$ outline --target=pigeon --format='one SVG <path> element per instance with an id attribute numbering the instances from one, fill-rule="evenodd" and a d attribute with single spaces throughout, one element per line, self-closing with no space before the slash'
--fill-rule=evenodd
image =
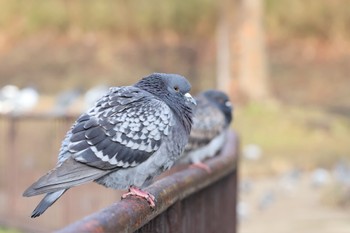
<path id="1" fill-rule="evenodd" d="M 261 197 L 260 198 L 258 204 L 258 209 L 262 211 L 267 210 L 272 204 L 276 202 L 276 195 L 274 191 L 272 190 L 265 190 Z"/>
<path id="2" fill-rule="evenodd" d="M 192 163 L 196 166 L 204 169 L 210 172 L 210 168 L 201 162 L 207 158 L 212 157 L 221 149 L 225 141 L 228 128 L 232 120 L 232 105 L 227 95 L 221 91 L 215 90 L 208 90 L 201 93 L 195 98 L 197 103 L 194 114 L 193 125 L 188 144 L 186 145 L 184 154 L 181 157 L 178 163 L 182 164 L 187 163 Z"/>
<path id="3" fill-rule="evenodd" d="M 7 114 L 13 112 L 15 108 L 16 104 L 16 100 L 20 92 L 20 90 L 17 86 L 13 85 L 7 85 L 0 89 L 0 113 L 5 114 Z"/>
<path id="4" fill-rule="evenodd" d="M 329 184 L 331 176 L 330 172 L 327 169 L 321 168 L 317 168 L 312 172 L 311 177 L 311 184 L 313 188 L 319 188 L 325 186 L 328 182 Z"/>
<path id="5" fill-rule="evenodd" d="M 256 144 L 248 144 L 243 147 L 243 157 L 248 160 L 256 161 L 260 159 L 262 157 L 263 153 L 261 146 Z"/>
<path id="6" fill-rule="evenodd" d="M 28 86 L 20 90 L 20 91 L 16 99 L 16 107 L 14 111 L 18 114 L 30 111 L 32 109 L 36 106 L 39 101 L 39 94 L 35 87 Z"/>
<path id="7" fill-rule="evenodd" d="M 3 113 L 7 114 L 11 113 L 16 114 L 21 114 L 29 111 L 33 109 L 38 102 L 39 100 L 39 94 L 35 88 L 33 87 L 26 87 L 22 89 L 20 89 L 16 86 L 12 85 L 5 85 L 0 91 L 0 112 Z"/>
<path id="8" fill-rule="evenodd" d="M 141 189 L 152 182 L 153 177 L 170 168 L 183 152 L 191 130 L 193 110 L 196 102 L 189 93 L 192 85 L 182 76 L 175 74 L 154 73 L 143 78 L 132 86 L 113 87 L 89 110 L 78 118 L 66 135 L 62 143 L 58 158 L 57 166 L 29 187 L 22 195 L 26 197 L 42 194 L 46 195 L 32 213 L 31 217 L 38 217 L 70 188 L 79 185 L 92 181 L 107 187 L 117 189 L 125 189 L 129 188 L 129 192 L 123 196 L 135 195 L 145 198 L 151 207 L 155 207 L 155 199 L 153 195 Z"/>

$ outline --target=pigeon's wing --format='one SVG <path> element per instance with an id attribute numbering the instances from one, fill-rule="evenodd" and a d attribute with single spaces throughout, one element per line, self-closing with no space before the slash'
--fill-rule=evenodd
<path id="1" fill-rule="evenodd" d="M 185 153 L 199 148 L 206 145 L 214 138 L 220 134 L 225 128 L 226 124 L 224 116 L 220 110 L 207 101 L 204 97 L 201 96 L 196 99 L 197 103 L 197 108 L 196 106 L 195 114 L 193 120 L 193 124 L 191 132 L 188 143 L 185 148 Z"/>
<path id="2" fill-rule="evenodd" d="M 169 107 L 161 100 L 156 98 L 151 94 L 135 87 L 120 87 L 116 88 L 112 88 L 108 94 L 99 100 L 96 106 L 89 112 L 80 117 L 71 131 L 71 136 L 69 139 L 68 149 L 75 160 L 96 168 L 107 170 L 124 167 L 122 168 L 134 167 L 146 160 L 160 147 L 163 137 L 169 134 L 172 121 L 173 114 Z"/>

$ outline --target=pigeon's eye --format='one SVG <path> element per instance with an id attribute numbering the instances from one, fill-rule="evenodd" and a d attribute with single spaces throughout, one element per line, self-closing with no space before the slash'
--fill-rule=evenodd
<path id="1" fill-rule="evenodd" d="M 175 86 L 174 89 L 176 92 L 179 92 L 179 87 L 177 86 Z"/>
<path id="2" fill-rule="evenodd" d="M 221 104 L 225 104 L 226 101 L 224 99 L 220 98 L 215 98 L 215 101 L 217 101 L 217 103 Z"/>

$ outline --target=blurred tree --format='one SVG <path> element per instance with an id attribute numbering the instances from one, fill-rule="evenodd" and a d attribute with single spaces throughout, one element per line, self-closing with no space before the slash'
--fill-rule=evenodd
<path id="1" fill-rule="evenodd" d="M 234 8 L 237 0 L 233 1 L 227 0 L 221 0 L 219 4 L 219 11 L 218 22 L 216 32 L 217 38 L 217 85 L 218 89 L 222 90 L 228 93 L 236 93 L 236 91 L 232 91 L 232 85 L 230 61 L 232 56 L 230 49 L 230 25 L 236 21 L 232 19 L 232 14 L 229 13 L 235 13 Z"/>
<path id="2" fill-rule="evenodd" d="M 263 27 L 263 0 L 241 0 L 240 23 L 239 27 L 237 28 L 239 48 L 241 51 L 237 60 L 239 64 L 238 67 L 238 77 L 237 75 L 240 90 L 251 99 L 258 100 L 268 98 L 270 93 L 267 75 L 267 69 L 266 62 L 267 64 L 264 32 Z"/>
<path id="3" fill-rule="evenodd" d="M 267 99 L 270 95 L 269 84 L 267 74 L 266 53 L 263 26 L 263 4 L 262 0 L 222 0 L 221 2 L 219 18 L 217 30 L 217 72 L 218 88 L 230 93 L 234 99 L 238 93 L 252 100 L 256 100 Z"/>

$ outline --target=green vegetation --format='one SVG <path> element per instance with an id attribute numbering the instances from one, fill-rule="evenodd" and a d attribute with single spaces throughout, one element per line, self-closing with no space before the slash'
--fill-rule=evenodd
<path id="1" fill-rule="evenodd" d="M 18 230 L 13 228 L 4 228 L 0 226 L 0 233 L 20 233 L 22 232 Z"/>
<path id="2" fill-rule="evenodd" d="M 277 173 L 286 169 L 292 165 L 305 169 L 310 169 L 318 166 L 322 166 L 328 168 L 341 158 L 350 157 L 350 149 L 348 145 L 350 132 L 350 119 L 315 109 L 284 106 L 277 104 L 261 104 L 253 103 L 241 107 L 237 107 L 235 111 L 235 121 L 233 125 L 236 130 L 241 133 L 242 143 L 242 147 L 247 144 L 253 143 L 262 147 L 263 153 L 263 157 L 258 161 L 245 161 L 242 165 L 242 172 L 254 175 L 273 173 Z"/>
<path id="3" fill-rule="evenodd" d="M 266 0 L 266 21 L 268 29 L 272 34 L 278 38 L 296 38 L 311 37 L 313 38 L 333 40 L 350 38 L 350 32 L 348 29 L 350 22 L 350 8 L 347 0 L 321 0 L 315 1 L 293 0 Z"/>
<path id="4" fill-rule="evenodd" d="M 77 0 L 73 1 L 57 0 L 52 1 L 40 0 L 0 0 L 0 28 L 6 32 L 20 37 L 32 33 L 44 30 L 65 32 L 78 31 L 105 31 L 111 33 L 128 33 L 135 36 L 157 32 L 171 32 L 186 34 L 192 36 L 199 36 L 203 35 L 214 36 L 215 26 L 217 21 L 219 1 L 209 0 L 168 1 L 160 0 L 132 0 L 128 1 L 114 0 L 95 1 L 91 0 Z M 346 0 L 336 0 L 332 1 L 326 0 L 313 1 L 293 0 L 266 0 L 265 3 L 268 34 L 281 39 L 307 37 L 329 39 L 350 38 L 350 31 L 346 29 L 350 23 L 350 9 Z"/>
<path id="5" fill-rule="evenodd" d="M 14 27 L 18 33 L 34 33 L 41 30 L 57 30 L 67 32 L 71 30 L 91 31 L 100 31 L 117 32 L 135 34 L 151 33 L 156 30 L 167 30 L 171 29 L 183 33 L 189 32 L 194 33 L 203 31 L 209 33 L 214 30 L 215 20 L 215 1 L 209 0 L 200 0 L 180 1 L 146 0 L 116 1 L 110 0 L 100 1 L 84 0 L 68 1 L 60 0 L 54 1 L 38 0 L 14 0 L 12 1 L 0 0 L 0 27 L 11 32 Z"/>

